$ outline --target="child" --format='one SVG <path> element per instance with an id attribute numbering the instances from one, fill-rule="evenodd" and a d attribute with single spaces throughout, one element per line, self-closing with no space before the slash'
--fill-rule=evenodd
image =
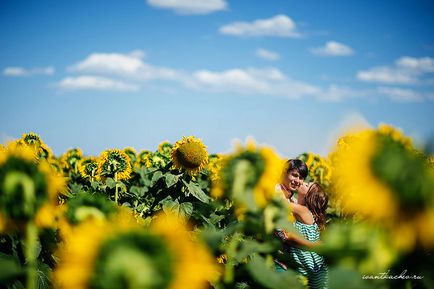
<path id="1" fill-rule="evenodd" d="M 285 243 L 290 244 L 289 253 L 291 258 L 296 265 L 298 272 L 307 277 L 309 288 L 314 289 L 327 287 L 327 266 L 323 257 L 314 252 L 300 248 L 299 245 L 312 247 L 319 243 L 320 231 L 324 229 L 325 225 L 325 212 L 327 208 L 328 200 L 328 196 L 318 183 L 313 183 L 308 188 L 306 193 L 303 186 L 299 189 L 298 204 L 290 203 L 291 210 L 296 220 L 295 226 L 299 232 L 306 240 L 296 236 L 292 236 L 283 231 Z"/>

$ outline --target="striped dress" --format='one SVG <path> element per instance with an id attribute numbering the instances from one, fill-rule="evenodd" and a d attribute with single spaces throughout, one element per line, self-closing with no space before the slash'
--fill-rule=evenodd
<path id="1" fill-rule="evenodd" d="M 314 252 L 309 251 L 295 247 L 291 247 L 289 252 L 291 257 L 297 265 L 297 271 L 301 274 L 307 277 L 308 281 L 309 288 L 314 289 L 322 289 L 327 288 L 328 278 L 328 271 L 327 266 L 323 257 Z M 320 236 L 319 228 L 316 223 L 309 225 L 303 223 L 299 221 L 295 221 L 295 227 L 297 228 L 301 235 L 309 241 L 314 242 L 319 240 Z"/>

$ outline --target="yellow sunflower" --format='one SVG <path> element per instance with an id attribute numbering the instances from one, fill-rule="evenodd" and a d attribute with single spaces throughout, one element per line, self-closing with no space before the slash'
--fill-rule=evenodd
<path id="1" fill-rule="evenodd" d="M 129 157 L 131 162 L 131 165 L 132 167 L 135 162 L 137 157 L 137 153 L 135 149 L 132 147 L 127 147 L 123 149 L 123 152 Z"/>
<path id="2" fill-rule="evenodd" d="M 198 241 L 193 239 L 184 223 L 172 216 L 164 217 L 158 217 L 152 224 L 150 228 L 145 229 L 139 226 L 132 217 L 124 219 L 117 218 L 109 222 L 92 220 L 72 229 L 73 233 L 69 235 L 64 247 L 59 250 L 59 264 L 53 275 L 53 282 L 56 288 L 70 289 L 91 288 L 131 288 L 174 289 L 183 288 L 196 289 L 207 288 L 207 281 L 215 277 L 218 272 L 217 266 L 205 247 Z"/>
<path id="3" fill-rule="evenodd" d="M 60 158 L 60 160 L 62 168 L 67 172 L 71 172 L 78 173 L 78 162 L 83 158 L 83 154 L 80 148 L 74 148 L 66 151 Z"/>
<path id="4" fill-rule="evenodd" d="M 168 141 L 162 141 L 158 146 L 158 147 L 157 151 L 161 154 L 165 156 L 170 157 L 171 153 L 172 153 L 173 145 Z"/>
<path id="5" fill-rule="evenodd" d="M 175 169 L 184 170 L 190 175 L 194 175 L 201 171 L 205 167 L 208 162 L 208 153 L 205 146 L 200 139 L 197 139 L 192 136 L 188 137 L 185 137 L 181 140 L 176 142 L 173 148 L 171 156 L 172 157 L 173 165 Z"/>
<path id="6" fill-rule="evenodd" d="M 91 180 L 92 181 L 97 176 L 98 162 L 97 158 L 93 157 L 87 157 L 79 161 L 78 166 L 79 171 L 82 178 Z"/>
<path id="7" fill-rule="evenodd" d="M 119 181 L 121 180 L 125 180 L 129 179 L 132 171 L 130 160 L 127 154 L 122 151 L 118 149 L 110 149 L 101 153 L 98 164 L 98 168 L 97 172 L 99 176 L 104 177 L 111 177 Z"/>
<path id="8" fill-rule="evenodd" d="M 153 165 L 152 164 L 151 160 L 152 152 L 147 150 L 142 150 L 144 151 L 141 151 L 136 159 L 135 166 L 136 167 L 140 168 L 140 167 L 144 166 L 148 168 L 149 168 Z"/>
<path id="9" fill-rule="evenodd" d="M 219 173 L 221 169 L 223 156 L 218 154 L 214 154 L 214 155 L 209 156 L 209 160 L 208 162 L 207 169 L 209 173 L 209 177 L 211 180 L 212 181 L 217 181 L 217 180 L 219 177 Z"/>
<path id="10" fill-rule="evenodd" d="M 53 154 L 51 150 L 42 140 L 38 134 L 31 132 L 27 134 L 23 134 L 21 138 L 18 142 L 23 145 L 27 145 L 33 147 L 37 152 L 38 157 L 46 159 L 53 157 Z"/>

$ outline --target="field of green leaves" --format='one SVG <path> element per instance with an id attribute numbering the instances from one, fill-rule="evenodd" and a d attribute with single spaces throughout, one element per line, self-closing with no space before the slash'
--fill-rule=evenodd
<path id="1" fill-rule="evenodd" d="M 291 269 L 285 272 L 275 272 L 274 261 L 282 245 L 274 233 L 277 227 L 295 233 L 292 214 L 275 187 L 281 180 L 285 162 L 272 148 L 258 146 L 251 140 L 235 146 L 232 152 L 224 155 L 210 154 L 201 140 L 194 137 L 184 137 L 175 143 L 162 142 L 156 150 L 138 152 L 131 148 L 105 150 L 98 156 L 88 156 L 75 147 L 57 158 L 37 134 L 29 133 L 14 141 L 0 145 L 0 288 L 66 288 L 233 289 L 252 288 L 259 289 L 308 288 L 307 280 Z M 298 156 L 310 168 L 306 182 L 319 182 L 329 195 L 326 227 L 321 236 L 321 244 L 313 249 L 326 258 L 329 272 L 328 288 L 434 288 L 434 181 L 433 156 L 414 146 L 411 139 L 392 126 L 382 125 L 375 129 L 367 129 L 346 134 L 336 141 L 336 148 L 326 157 L 307 152 Z"/>

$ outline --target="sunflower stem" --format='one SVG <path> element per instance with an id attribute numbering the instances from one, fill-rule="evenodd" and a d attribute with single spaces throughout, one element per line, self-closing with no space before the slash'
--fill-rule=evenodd
<path id="1" fill-rule="evenodd" d="M 114 175 L 115 181 L 115 203 L 118 204 L 118 189 L 117 176 L 117 172 L 115 172 L 115 177 Z"/>
<path id="2" fill-rule="evenodd" d="M 38 237 L 38 229 L 33 221 L 29 221 L 26 226 L 25 250 L 25 254 L 27 265 L 27 272 L 26 289 L 36 289 L 37 277 L 37 269 L 36 264 L 37 266 L 36 257 L 37 259 L 36 253 Z"/>

